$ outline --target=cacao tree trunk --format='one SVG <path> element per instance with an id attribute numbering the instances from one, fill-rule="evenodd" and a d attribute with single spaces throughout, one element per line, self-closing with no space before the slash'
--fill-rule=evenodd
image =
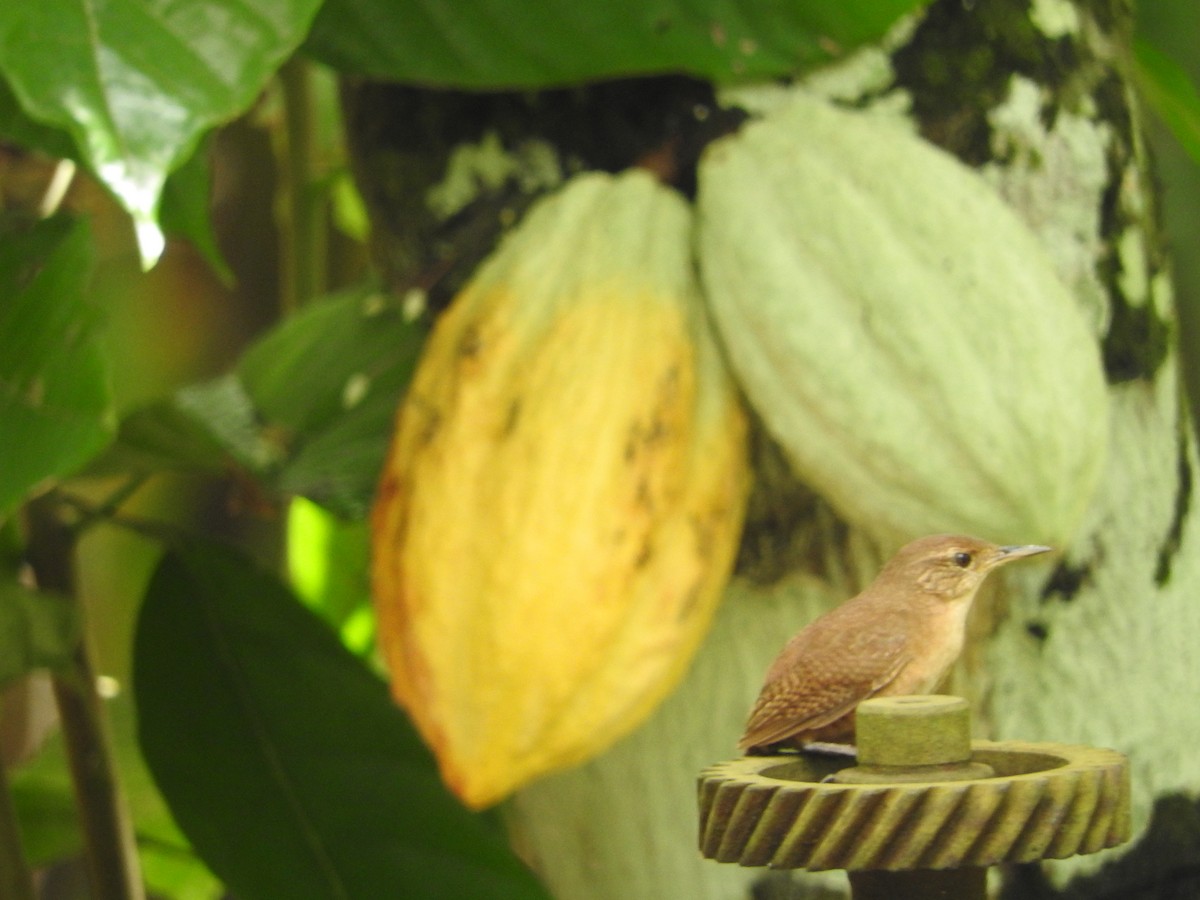
<path id="1" fill-rule="evenodd" d="M 1200 733 L 1200 705 L 1189 700 L 1195 680 L 1191 642 L 1200 631 L 1200 540 L 1191 522 L 1195 444 L 1181 389 L 1175 312 L 1137 100 L 1125 72 L 1131 24 L 1128 6 L 1103 0 L 1044 0 L 1033 2 L 940 0 L 886 47 L 865 50 L 819 78 L 818 89 L 847 100 L 908 106 L 921 135 L 983 173 L 1038 235 L 1094 327 L 1109 386 L 1111 433 L 1106 468 L 1084 523 L 1056 568 L 1007 571 L 976 606 L 967 654 L 951 687 L 971 699 L 980 736 L 1090 744 L 1117 748 L 1133 760 L 1135 853 L 1143 868 L 1121 864 L 1122 851 L 1013 874 L 1015 896 L 1049 896 L 1074 877 L 1073 896 L 1115 895 L 1140 877 L 1157 878 L 1177 862 L 1156 840 L 1171 828 L 1146 830 L 1153 815 L 1196 818 L 1192 804 L 1168 799 L 1198 783 L 1200 763 L 1190 740 Z M 687 680 L 645 725 L 600 758 L 522 789 L 504 808 L 514 842 L 561 900 L 704 898 L 811 896 L 844 891 L 843 875 L 767 875 L 701 860 L 695 847 L 695 777 L 703 766 L 730 756 L 767 664 L 793 630 L 858 589 L 876 569 L 885 550 L 840 520 L 825 502 L 792 478 L 779 452 L 761 432 L 755 436 L 756 490 L 736 576 Z M 376 250 L 396 289 L 424 291 L 436 308 L 452 292 L 536 190 L 578 167 L 615 170 L 640 163 L 687 192 L 693 190 L 695 158 L 709 139 L 736 127 L 743 117 L 734 99 L 722 103 L 708 84 L 662 77 L 535 95 L 476 96 L 364 84 L 348 85 L 345 94 L 355 167 L 376 226 Z M 429 187 L 456 181 L 466 199 L 439 211 L 431 207 Z M 464 145 L 491 159 L 493 178 L 453 154 Z"/>

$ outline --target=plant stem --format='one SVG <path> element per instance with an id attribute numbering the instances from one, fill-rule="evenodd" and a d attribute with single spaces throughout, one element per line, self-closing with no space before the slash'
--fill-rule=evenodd
<path id="1" fill-rule="evenodd" d="M 323 206 L 318 188 L 317 153 L 314 139 L 315 121 L 315 104 L 310 63 L 298 56 L 294 56 L 279 70 L 284 105 L 285 149 L 281 156 L 282 184 L 281 257 L 282 261 L 281 286 L 284 313 L 292 312 L 324 291 L 326 254 Z"/>
<path id="2" fill-rule="evenodd" d="M 115 517 L 118 509 L 147 482 L 148 476 L 141 472 L 130 476 L 100 504 L 92 506 L 83 503 L 74 498 L 62 495 L 59 499 L 80 511 L 80 519 L 70 528 L 77 540 L 88 530 L 98 524 L 111 522 Z"/>
<path id="3" fill-rule="evenodd" d="M 36 900 L 32 874 L 25 856 L 16 815 L 13 806 L 4 764 L 0 760 L 0 897 L 16 900 Z"/>
<path id="4" fill-rule="evenodd" d="M 132 825 L 122 794 L 86 643 L 81 641 L 68 671 L 55 675 L 53 685 L 84 835 L 85 851 L 94 900 L 142 900 L 144 894 Z M 59 518 L 57 498 L 48 494 L 26 505 L 28 558 L 39 587 L 75 598 L 74 567 L 75 532 Z"/>

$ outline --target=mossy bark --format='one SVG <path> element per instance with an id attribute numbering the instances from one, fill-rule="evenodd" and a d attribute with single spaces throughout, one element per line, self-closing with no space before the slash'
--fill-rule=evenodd
<path id="1" fill-rule="evenodd" d="M 952 687 L 972 700 L 979 736 L 1091 744 L 1119 749 L 1132 758 L 1139 866 L 1117 866 L 1077 882 L 1071 897 L 1130 890 L 1137 878 L 1169 878 L 1177 857 L 1153 835 L 1171 835 L 1173 817 L 1196 818 L 1190 803 L 1155 802 L 1200 785 L 1200 759 L 1191 746 L 1200 729 L 1200 705 L 1188 700 L 1195 685 L 1192 639 L 1200 630 L 1200 535 L 1192 524 L 1196 448 L 1179 377 L 1177 326 L 1138 103 L 1126 74 L 1132 10 L 1120 0 L 942 0 L 886 47 L 868 49 L 815 85 L 855 104 L 906 104 L 924 136 L 984 173 L 1040 237 L 1092 323 L 1109 382 L 1112 438 L 1105 473 L 1083 526 L 1054 570 L 1013 567 L 984 595 L 973 618 L 971 646 Z M 792 631 L 859 587 L 874 573 L 884 551 L 837 519 L 821 498 L 793 480 L 769 439 L 757 435 L 758 485 L 735 579 L 688 679 L 647 724 L 598 760 L 531 785 L 508 803 L 506 813 L 516 844 L 562 900 L 816 896 L 845 889 L 843 876 L 770 877 L 701 860 L 695 847 L 694 777 L 701 767 L 730 755 L 767 664 Z M 376 251 L 395 288 L 428 292 L 436 309 L 538 191 L 578 170 L 644 165 L 689 195 L 695 189 L 694 164 L 706 141 L 737 126 L 744 114 L 702 82 L 663 77 L 531 95 L 470 95 L 358 84 L 345 89 L 355 165 L 376 226 Z M 1096 859 L 1019 874 L 1021 896 L 1049 896 Z M 1153 806 L 1157 828 L 1145 835 Z"/>

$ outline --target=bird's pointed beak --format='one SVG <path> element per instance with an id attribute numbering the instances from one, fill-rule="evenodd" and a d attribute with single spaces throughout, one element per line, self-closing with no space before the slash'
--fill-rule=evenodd
<path id="1" fill-rule="evenodd" d="M 1053 547 L 1038 545 L 1011 545 L 1000 547 L 997 556 L 997 562 L 1006 562 L 1051 551 Z"/>

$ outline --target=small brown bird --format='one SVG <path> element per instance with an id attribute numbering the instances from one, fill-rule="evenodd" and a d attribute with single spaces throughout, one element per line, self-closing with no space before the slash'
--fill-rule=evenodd
<path id="1" fill-rule="evenodd" d="M 853 741 L 855 708 L 870 697 L 931 692 L 944 678 L 962 650 L 966 617 L 979 585 L 991 570 L 1008 562 L 1051 550 L 1043 545 L 999 546 L 968 536 L 936 535 L 915 540 L 902 548 L 864 591 L 809 624 L 790 640 L 768 670 L 765 683 L 750 714 L 739 748 L 750 754 L 768 754 L 783 746 L 799 748 L 811 741 Z"/>

